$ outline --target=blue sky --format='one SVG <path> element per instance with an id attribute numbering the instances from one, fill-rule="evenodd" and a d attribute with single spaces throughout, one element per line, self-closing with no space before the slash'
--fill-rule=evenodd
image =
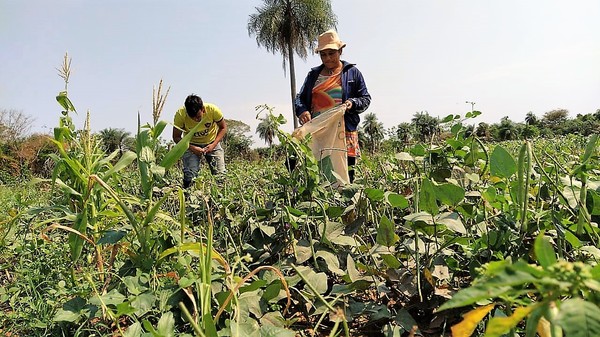
<path id="1" fill-rule="evenodd" d="M 86 111 L 90 111 L 93 131 L 115 126 L 135 134 L 138 112 L 143 123 L 151 121 L 152 91 L 161 79 L 170 90 L 161 119 L 172 121 L 174 113 L 188 94 L 195 93 L 220 106 L 226 117 L 243 121 L 254 130 L 257 124 L 255 106 L 267 103 L 289 119 L 291 112 L 289 72 L 284 73 L 281 56 L 272 54 L 259 47 L 247 31 L 248 18 L 262 0 L 178 1 L 140 0 L 78 0 L 0 0 L 0 109 L 19 110 L 35 119 L 31 132 L 48 132 L 56 125 L 61 109 L 53 97 L 65 87 L 57 72 L 66 51 L 73 60 L 69 95 L 80 115 L 74 117 L 77 126 L 82 127 Z M 600 104 L 600 0 L 517 0 L 495 1 L 467 0 L 408 1 L 402 0 L 332 0 L 332 7 L 338 18 L 338 33 L 347 45 L 342 58 L 353 63 L 362 71 L 373 99 L 370 109 L 387 128 L 409 121 L 417 111 L 427 111 L 430 115 L 443 117 L 449 114 L 463 114 L 471 109 L 470 100 L 483 114 L 475 122 L 497 123 L 504 115 L 521 122 L 529 111 L 541 117 L 545 112 L 560 108 L 568 109 L 571 116 L 596 112 Z M 296 82 L 299 89 L 309 68 L 321 63 L 317 55 L 310 55 L 306 61 L 296 58 Z M 255 136 L 255 146 L 265 146 Z"/>

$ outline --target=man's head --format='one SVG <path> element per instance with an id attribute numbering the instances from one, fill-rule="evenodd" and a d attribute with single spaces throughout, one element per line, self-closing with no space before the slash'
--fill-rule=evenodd
<path id="1" fill-rule="evenodd" d="M 186 99 L 184 104 L 186 109 L 187 114 L 192 118 L 196 117 L 200 111 L 201 111 L 205 108 L 204 107 L 202 99 L 198 96 L 194 94 L 190 94 Z"/>

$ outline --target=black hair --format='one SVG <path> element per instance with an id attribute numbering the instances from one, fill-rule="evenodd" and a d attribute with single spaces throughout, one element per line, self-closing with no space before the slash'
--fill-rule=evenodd
<path id="1" fill-rule="evenodd" d="M 194 94 L 190 94 L 186 99 L 185 102 L 185 106 L 187 114 L 191 117 L 195 117 L 204 107 L 202 99 L 198 96 Z"/>

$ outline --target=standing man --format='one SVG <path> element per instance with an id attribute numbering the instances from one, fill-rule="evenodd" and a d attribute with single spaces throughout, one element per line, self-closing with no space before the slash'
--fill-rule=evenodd
<path id="1" fill-rule="evenodd" d="M 187 133 L 198 124 L 202 124 L 201 125 L 190 141 L 189 147 L 183 156 L 183 187 L 188 188 L 196 177 L 199 170 L 201 157 L 203 154 L 213 175 L 226 173 L 224 157 L 224 151 L 219 143 L 227 132 L 227 126 L 221 111 L 216 105 L 208 103 L 204 104 L 202 100 L 199 96 L 192 94 L 187 97 L 184 106 L 175 113 L 173 132 L 173 142 L 178 143 L 182 138 L 184 133 Z"/>

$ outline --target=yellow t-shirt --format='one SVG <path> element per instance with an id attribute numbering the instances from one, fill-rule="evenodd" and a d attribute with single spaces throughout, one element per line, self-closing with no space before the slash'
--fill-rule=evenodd
<path id="1" fill-rule="evenodd" d="M 205 113 L 201 121 L 197 122 L 190 117 L 188 115 L 185 107 L 181 107 L 175 114 L 174 123 L 175 126 L 183 130 L 185 136 L 198 122 L 202 124 L 192 138 L 191 143 L 199 145 L 207 145 L 214 141 L 218 132 L 218 127 L 217 123 L 223 119 L 223 115 L 220 109 L 216 105 L 209 103 L 204 103 Z"/>

